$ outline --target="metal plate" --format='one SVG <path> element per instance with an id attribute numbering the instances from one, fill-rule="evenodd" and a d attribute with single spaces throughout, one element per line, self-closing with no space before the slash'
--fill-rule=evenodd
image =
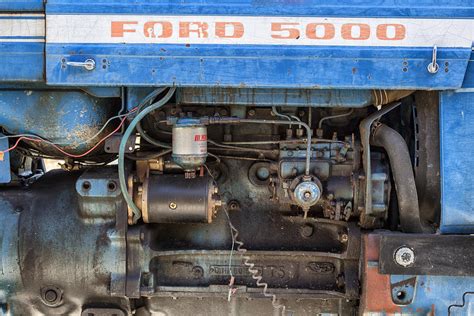
<path id="1" fill-rule="evenodd" d="M 151 86 L 162 85 L 195 86 L 315 88 L 407 88 L 444 89 L 461 87 L 471 50 L 471 35 L 461 36 L 469 28 L 471 21 L 459 19 L 454 23 L 451 17 L 467 15 L 460 3 L 449 4 L 449 10 L 443 6 L 429 8 L 430 19 L 426 19 L 426 8 L 417 1 L 407 1 L 395 7 L 391 1 L 382 1 L 376 10 L 367 10 L 373 3 L 363 2 L 341 9 L 341 5 L 330 0 L 322 1 L 306 0 L 297 3 L 282 1 L 277 10 L 273 1 L 220 1 L 210 0 L 195 2 L 177 3 L 170 1 L 157 1 L 153 2 L 104 0 L 99 2 L 90 0 L 86 1 L 52 0 L 47 3 L 47 45 L 46 70 L 48 83 L 60 85 L 134 85 Z M 379 23 L 405 23 L 408 42 L 376 39 Z M 306 30 L 308 24 L 326 23 L 325 17 L 332 23 L 336 34 L 327 41 L 319 40 L 311 41 Z M 230 21 L 237 20 L 245 31 L 240 39 L 216 35 L 219 28 L 215 25 L 219 20 Z M 181 19 L 206 24 L 206 36 L 181 36 Z M 171 25 L 170 34 L 151 40 L 146 21 L 165 21 Z M 343 35 L 343 25 L 360 25 L 365 24 L 367 38 L 354 39 Z M 438 45 L 438 63 L 442 66 L 436 74 L 429 73 L 426 68 L 431 61 L 433 45 Z M 289 20 L 295 28 L 289 43 L 281 39 L 290 31 L 274 30 Z M 97 66 L 92 70 L 68 65 L 69 62 L 82 62 L 93 59 Z M 112 25 L 125 26 L 116 28 L 112 35 Z M 76 25 L 81 25 L 82 32 L 77 32 Z M 344 12 L 344 19 L 336 16 Z M 389 15 L 389 19 L 377 19 Z"/>
<path id="2" fill-rule="evenodd" d="M 9 183 L 11 180 L 10 159 L 10 154 L 11 153 L 7 152 L 3 154 L 3 157 L 0 161 L 0 183 Z M 0 141 L 0 150 L 4 151 L 8 149 L 9 147 L 9 142 L 8 138 L 1 138 Z M 0 138 L 1 137 L 5 136 L 2 134 L 0 134 Z"/>
<path id="3" fill-rule="evenodd" d="M 379 264 L 380 272 L 384 274 L 401 275 L 426 275 L 449 276 L 474 276 L 474 249 L 474 236 L 459 236 L 400 234 L 394 234 L 392 235 L 382 235 L 380 243 L 380 253 Z M 415 258 L 412 265 L 404 267 L 396 263 L 394 256 L 395 252 L 401 247 L 405 247 L 409 248 L 414 252 Z"/>
<path id="4" fill-rule="evenodd" d="M 45 22 L 45 17 L 43 13 L 16 13 L 0 13 L 0 55 L 2 58 L 2 67 L 0 67 L 0 82 L 13 82 L 17 81 L 28 82 L 44 81 Z M 16 5 L 0 2 L 0 12 L 4 9 L 21 10 L 22 6 L 17 7 Z M 36 7 L 32 6 L 32 10 Z"/>
<path id="5" fill-rule="evenodd" d="M 470 176 L 474 168 L 474 158 L 473 154 L 474 142 L 474 126 L 472 123 L 474 119 L 474 92 L 444 92 L 440 94 L 440 139 L 441 147 L 441 208 L 442 206 L 440 229 L 442 233 L 474 233 L 474 215 L 472 210 L 474 209 L 474 178 Z"/>

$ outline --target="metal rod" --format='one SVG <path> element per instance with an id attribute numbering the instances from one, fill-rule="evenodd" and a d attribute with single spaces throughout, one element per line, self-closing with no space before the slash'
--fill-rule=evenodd
<path id="1" fill-rule="evenodd" d="M 339 118 L 351 115 L 354 111 L 354 109 L 351 109 L 351 110 L 345 113 L 329 116 L 321 118 L 319 122 L 318 127 L 320 130 L 322 127 L 322 125 L 324 121 L 336 118 Z"/>
<path id="2" fill-rule="evenodd" d="M 309 125 L 303 122 L 297 122 L 297 124 L 302 126 L 306 129 L 307 133 L 306 144 L 307 142 L 306 154 L 306 158 L 305 175 L 308 176 L 310 175 L 311 152 L 311 148 L 312 142 L 311 143 L 312 135 L 312 131 Z M 238 122 L 240 123 L 263 124 L 286 125 L 296 124 L 294 123 L 296 122 L 286 121 L 273 120 L 269 120 L 261 119 L 263 120 L 253 119 L 239 119 Z"/>

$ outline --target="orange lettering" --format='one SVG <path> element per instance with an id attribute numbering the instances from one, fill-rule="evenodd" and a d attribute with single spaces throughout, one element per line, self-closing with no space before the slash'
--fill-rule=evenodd
<path id="1" fill-rule="evenodd" d="M 342 38 L 348 40 L 367 40 L 370 36 L 370 26 L 367 24 L 351 23 L 347 23 L 349 24 L 343 24 L 342 27 L 341 31 L 342 35 Z M 354 34 L 357 29 L 359 34 Z"/>
<path id="2" fill-rule="evenodd" d="M 179 24 L 180 28 L 179 32 L 179 36 L 183 38 L 189 38 L 192 32 L 196 34 L 198 38 L 208 38 L 208 23 L 204 22 L 180 22 Z"/>
<path id="3" fill-rule="evenodd" d="M 333 39 L 335 35 L 335 28 L 333 24 L 327 23 L 311 23 L 307 25 L 306 30 L 306 36 L 310 39 L 319 39 L 324 40 Z M 321 30 L 322 28 L 323 34 L 319 34 L 318 30 Z"/>
<path id="4" fill-rule="evenodd" d="M 244 33 L 244 27 L 242 23 L 238 22 L 216 22 L 215 27 L 216 36 L 220 38 L 242 38 L 242 37 Z M 226 30 L 228 30 L 228 26 L 232 27 L 232 34 L 228 34 Z"/>
<path id="5" fill-rule="evenodd" d="M 300 36 L 300 32 L 298 28 L 293 28 L 290 26 L 299 26 L 299 23 L 272 23 L 272 24 L 271 28 L 272 32 L 283 32 L 287 34 L 272 34 L 271 37 L 277 39 L 298 39 Z"/>
<path id="6" fill-rule="evenodd" d="M 134 29 L 126 29 L 125 26 L 128 25 L 136 25 L 139 23 L 135 21 L 113 21 L 111 24 L 111 31 L 112 37 L 124 37 L 125 32 L 130 33 L 134 33 L 137 31 Z"/>
<path id="7" fill-rule="evenodd" d="M 167 38 L 171 37 L 173 32 L 173 28 L 172 23 L 165 21 L 149 21 L 151 22 L 146 22 L 144 25 L 144 34 L 146 37 L 153 38 Z M 157 34 L 157 30 L 156 26 L 160 26 L 161 30 L 160 34 Z"/>
<path id="8" fill-rule="evenodd" d="M 398 24 L 381 24 L 377 26 L 376 34 L 378 39 L 383 40 L 401 40 L 405 39 L 406 35 L 406 29 L 404 25 Z M 389 31 L 391 28 L 392 32 Z M 388 34 L 391 33 L 393 34 Z"/>

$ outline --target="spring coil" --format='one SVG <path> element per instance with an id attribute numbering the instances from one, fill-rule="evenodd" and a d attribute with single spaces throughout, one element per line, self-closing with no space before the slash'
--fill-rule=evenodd
<path id="1" fill-rule="evenodd" d="M 244 243 L 238 239 L 239 232 L 231 222 L 227 209 L 224 210 L 227 216 L 230 228 L 231 228 L 234 242 L 238 245 L 236 249 L 241 255 L 244 260 L 244 264 L 251 276 L 256 282 L 257 287 L 262 287 L 262 293 L 264 296 L 272 299 L 272 304 L 273 308 L 277 310 L 280 315 L 286 315 L 286 306 L 278 302 L 277 297 L 275 294 L 268 293 L 268 283 L 262 281 L 263 277 L 259 274 L 259 270 L 255 268 L 255 263 L 251 262 L 251 258 L 246 255 L 247 251 L 244 247 Z"/>

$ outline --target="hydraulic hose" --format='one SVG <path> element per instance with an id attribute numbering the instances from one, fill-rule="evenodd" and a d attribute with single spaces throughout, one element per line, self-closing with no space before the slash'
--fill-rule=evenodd
<path id="1" fill-rule="evenodd" d="M 136 125 L 147 115 L 152 112 L 160 108 L 166 104 L 171 98 L 174 94 L 177 88 L 171 88 L 162 99 L 145 108 L 140 112 L 136 116 L 129 125 L 125 131 L 120 143 L 118 157 L 118 168 L 119 182 L 122 194 L 128 206 L 132 210 L 133 214 L 133 223 L 135 224 L 141 216 L 141 212 L 139 208 L 135 205 L 131 196 L 129 195 L 126 181 L 125 172 L 125 151 L 127 144 L 129 138 L 135 129 Z"/>
<path id="2" fill-rule="evenodd" d="M 409 152 L 407 145 L 403 137 L 393 129 L 383 124 L 379 124 L 375 129 L 371 140 L 373 145 L 384 148 L 389 158 L 395 185 L 398 202 L 401 227 L 404 232 L 411 233 L 421 233 L 426 232 L 430 229 L 423 224 L 420 215 L 418 197 L 413 170 Z"/>

